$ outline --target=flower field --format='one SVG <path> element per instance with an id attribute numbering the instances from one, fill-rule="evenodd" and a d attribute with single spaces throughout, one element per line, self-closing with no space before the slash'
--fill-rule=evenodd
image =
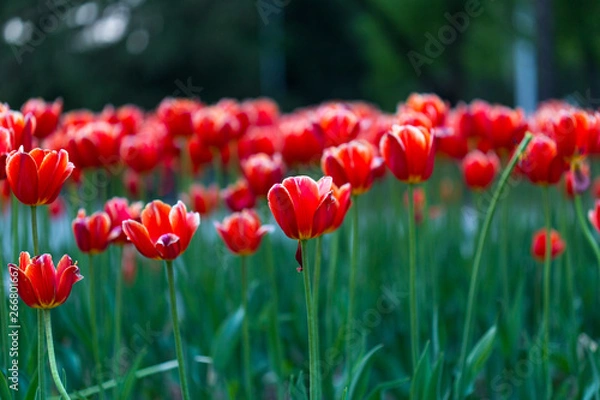
<path id="1" fill-rule="evenodd" d="M 333 101 L 284 113 L 272 99 L 231 100 L 206 105 L 197 99 L 166 98 L 151 111 L 133 105 L 107 106 L 100 112 L 63 109 L 62 101 L 29 100 L 18 110 L 0 104 L 1 203 L 2 243 L 0 398 L 7 399 L 586 399 L 600 398 L 597 308 L 600 304 L 600 179 L 600 113 L 555 100 L 541 104 L 533 114 L 479 100 L 452 106 L 433 94 L 412 94 L 390 114 L 366 103 Z"/>

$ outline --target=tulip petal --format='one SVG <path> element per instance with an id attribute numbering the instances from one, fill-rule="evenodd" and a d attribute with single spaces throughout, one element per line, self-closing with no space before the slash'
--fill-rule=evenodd
<path id="1" fill-rule="evenodd" d="M 71 174 L 74 168 L 73 163 L 69 162 L 69 156 L 66 150 L 62 149 L 58 151 L 58 160 L 57 158 L 54 171 L 48 178 L 49 183 L 44 190 L 45 191 L 40 190 L 40 198 L 44 200 L 44 204 L 48 204 L 54 201 L 58 195 L 64 183 Z M 40 173 L 40 179 L 44 179 Z"/>
<path id="2" fill-rule="evenodd" d="M 160 257 L 151 239 L 145 226 L 136 221 L 130 220 L 122 222 L 122 226 L 123 230 L 129 239 L 135 246 L 141 254 L 148 258 L 157 259 Z"/>
<path id="3" fill-rule="evenodd" d="M 9 264 L 9 270 L 12 276 L 14 271 L 17 271 L 18 277 L 17 288 L 19 295 L 26 305 L 33 308 L 39 308 L 39 303 L 38 296 L 29 277 L 23 271 L 13 264 Z"/>
<path id="4" fill-rule="evenodd" d="M 147 230 L 150 239 L 152 243 L 156 242 L 161 235 L 168 233 L 174 233 L 170 222 L 169 215 L 172 207 L 159 200 L 155 200 L 148 204 L 146 206 L 142 212 L 141 217 L 142 223 Z"/>
<path id="5" fill-rule="evenodd" d="M 38 199 L 38 179 L 37 168 L 34 160 L 29 154 L 25 153 L 21 150 L 12 154 L 7 158 L 6 169 L 7 179 L 14 194 L 21 203 L 28 205 L 37 205 Z"/>
<path id="6" fill-rule="evenodd" d="M 155 244 L 156 250 L 160 256 L 161 259 L 166 260 L 173 260 L 181 254 L 183 250 L 181 244 L 180 238 L 172 233 L 168 233 L 161 236 Z"/>
<path id="7" fill-rule="evenodd" d="M 301 239 L 310 239 L 321 235 L 331 226 L 336 216 L 339 204 L 331 192 L 325 196 L 315 211 L 312 226 L 312 231 L 308 237 L 301 237 Z"/>
<path id="8" fill-rule="evenodd" d="M 276 184 L 269 190 L 267 198 L 269 207 L 276 221 L 286 235 L 287 236 L 293 239 L 298 239 L 299 237 L 297 222 L 293 204 L 288 191 L 282 184 Z"/>
<path id="9" fill-rule="evenodd" d="M 50 255 L 48 254 L 42 254 L 44 255 L 34 257 L 31 261 L 32 265 L 27 271 L 27 274 L 32 284 L 41 308 L 46 308 L 54 302 L 56 291 L 56 271 Z"/>
<path id="10" fill-rule="evenodd" d="M 380 151 L 385 162 L 396 178 L 402 181 L 408 180 L 409 176 L 405 149 L 402 143 L 395 134 L 386 133 L 383 137 L 380 143 Z"/>

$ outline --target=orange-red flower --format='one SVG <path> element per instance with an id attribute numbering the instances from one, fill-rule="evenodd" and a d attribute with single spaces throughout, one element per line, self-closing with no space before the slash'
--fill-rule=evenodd
<path id="1" fill-rule="evenodd" d="M 377 156 L 375 150 L 371 144 L 363 140 L 355 140 L 336 147 L 332 147 L 325 150 L 321 160 L 321 166 L 324 174 L 332 177 L 335 184 L 339 186 L 350 183 L 352 190 L 352 194 L 357 195 L 367 192 L 371 187 L 376 176 L 378 169 L 383 165 L 383 159 Z"/>
<path id="2" fill-rule="evenodd" d="M 140 215 L 143 205 L 141 202 L 136 202 L 129 204 L 128 199 L 116 197 L 107 201 L 104 208 L 105 213 L 110 217 L 110 231 L 108 239 L 111 243 L 115 243 L 121 245 L 128 243 L 127 237 L 122 228 L 122 223 L 127 220 L 131 220 L 140 221 Z"/>
<path id="3" fill-rule="evenodd" d="M 338 205 L 335 216 L 333 220 L 331 225 L 324 231 L 324 235 L 325 234 L 333 232 L 339 228 L 343 222 L 348 211 L 352 204 L 351 195 L 351 185 L 347 183 L 338 188 L 334 182 L 331 187 L 333 197 L 337 200 Z"/>
<path id="4" fill-rule="evenodd" d="M 566 193 L 569 198 L 573 198 L 575 194 L 581 194 L 585 192 L 589 187 L 591 183 L 590 174 L 590 169 L 588 164 L 583 160 L 577 163 L 573 163 L 571 169 L 566 172 L 565 177 L 565 189 Z"/>
<path id="5" fill-rule="evenodd" d="M 191 184 L 189 191 L 189 196 L 187 193 L 182 195 L 186 203 L 190 205 L 193 210 L 197 212 L 202 216 L 210 214 L 218 207 L 219 201 L 219 190 L 217 185 L 213 185 L 206 187 L 200 184 Z"/>
<path id="6" fill-rule="evenodd" d="M 281 133 L 275 126 L 262 126 L 258 127 L 250 127 L 244 136 L 239 141 L 237 146 L 239 159 L 242 160 L 247 158 L 254 154 L 263 153 L 269 155 L 273 155 L 280 148 L 279 141 Z"/>
<path id="7" fill-rule="evenodd" d="M 319 126 L 323 133 L 326 146 L 337 146 L 355 139 L 360 131 L 360 121 L 354 112 L 346 105 L 332 103 L 334 104 L 326 104 L 320 107 L 316 112 Z"/>
<path id="8" fill-rule="evenodd" d="M 63 184 L 70 175 L 74 167 L 69 160 L 69 154 L 64 150 L 57 151 L 51 150 L 44 150 L 37 148 L 28 153 L 21 148 L 17 151 L 11 152 L 6 161 L 6 175 L 12 191 L 21 203 L 32 206 L 51 204 L 58 196 Z"/>
<path id="9" fill-rule="evenodd" d="M 236 137 L 240 129 L 240 124 L 237 118 L 225 109 L 216 106 L 202 108 L 193 115 L 193 124 L 195 133 L 205 145 L 209 147 L 222 148 L 231 140 Z"/>
<path id="10" fill-rule="evenodd" d="M 17 285 L 19 296 L 28 306 L 33 308 L 48 309 L 54 308 L 64 303 L 70 295 L 73 285 L 84 278 L 80 274 L 77 266 L 67 254 L 63 256 L 55 268 L 52 258 L 50 254 L 45 254 L 31 258 L 28 252 L 20 252 L 19 265 L 11 264 L 8 265 L 11 279 Z"/>
<path id="11" fill-rule="evenodd" d="M 268 204 L 277 222 L 285 234 L 292 239 L 303 240 L 314 238 L 323 234 L 332 224 L 336 216 L 339 205 L 332 191 L 332 177 L 323 177 L 317 182 L 307 176 L 296 176 L 287 178 L 280 184 L 274 185 L 268 193 Z"/>
<path id="12" fill-rule="evenodd" d="M 109 244 L 109 235 L 111 231 L 111 220 L 109 215 L 104 212 L 97 212 L 87 217 L 84 209 L 80 209 L 76 217 L 72 223 L 72 228 L 78 248 L 84 253 L 96 254 L 105 251 Z"/>
<path id="13" fill-rule="evenodd" d="M 324 140 L 323 135 L 317 124 L 312 122 L 303 116 L 293 116 L 279 125 L 283 136 L 283 140 L 281 152 L 284 162 L 289 166 L 301 164 L 308 164 L 319 160 L 324 148 Z"/>
<path id="14" fill-rule="evenodd" d="M 231 252 L 237 255 L 245 256 L 253 254 L 257 250 L 264 235 L 272 230 L 272 226 L 266 225 L 261 226 L 261 222 L 258 216 L 254 210 L 244 210 L 226 217 L 222 224 L 217 222 L 214 223 L 217 232 Z"/>
<path id="15" fill-rule="evenodd" d="M 33 135 L 38 138 L 42 139 L 50 135 L 56 130 L 63 107 L 62 99 L 56 99 L 53 103 L 47 102 L 40 98 L 35 98 L 27 101 L 21 108 L 23 114 L 27 114 L 30 113 L 35 116 L 36 122 L 36 126 Z"/>
<path id="16" fill-rule="evenodd" d="M 532 244 L 531 251 L 535 259 L 541 262 L 545 260 L 546 244 L 547 237 L 546 233 L 546 229 L 541 229 L 534 233 Z M 551 230 L 550 236 L 551 248 L 551 260 L 559 256 L 565 251 L 566 245 L 559 233 L 555 230 Z"/>
<path id="17" fill-rule="evenodd" d="M 70 157 L 75 165 L 79 168 L 96 168 L 114 164 L 120 161 L 119 151 L 120 149 L 120 136 L 118 130 L 112 125 L 103 121 L 98 121 L 85 124 L 81 126 L 70 129 L 68 133 L 68 142 L 67 147 Z"/>
<path id="18" fill-rule="evenodd" d="M 478 150 L 474 150 L 465 156 L 462 162 L 462 170 L 464 179 L 466 184 L 470 189 L 477 190 L 485 190 L 491 185 L 499 169 L 500 165 L 498 157 L 493 153 L 486 154 Z"/>
<path id="19" fill-rule="evenodd" d="M 250 189 L 248 182 L 242 178 L 227 187 L 220 192 L 228 208 L 235 212 L 241 211 L 245 209 L 253 208 L 256 203 L 256 196 Z"/>
<path id="20" fill-rule="evenodd" d="M 558 153 L 555 141 L 544 135 L 535 135 L 525 150 L 518 165 L 521 172 L 525 174 L 532 183 L 542 185 L 556 184 L 560 179 L 567 166 L 567 165 Z"/>
<path id="21" fill-rule="evenodd" d="M 159 119 L 166 125 L 170 135 L 174 137 L 179 136 L 190 136 L 194 132 L 192 119 L 193 117 L 193 113 L 202 108 L 202 104 L 196 100 L 181 98 L 165 98 L 158 107 L 156 112 Z"/>
<path id="22" fill-rule="evenodd" d="M 387 166 L 397 178 L 401 181 L 409 183 L 418 183 L 429 179 L 433 171 L 435 153 L 433 136 L 430 131 L 422 127 L 416 127 L 408 125 L 401 126 L 394 125 L 391 131 L 385 134 L 380 143 L 380 152 Z"/>
<path id="23" fill-rule="evenodd" d="M 30 151 L 33 147 L 33 134 L 36 129 L 36 119 L 34 115 L 30 113 L 25 115 L 17 111 L 5 110 L 0 107 L 0 127 L 3 127 L 9 130 L 12 134 L 12 138 L 11 142 L 13 150 L 23 146 L 25 151 Z"/>
<path id="24" fill-rule="evenodd" d="M 200 223 L 200 215 L 195 212 L 188 212 L 184 204 L 180 201 L 174 206 L 167 205 L 158 199 L 146 205 L 141 214 L 141 223 L 133 220 L 123 221 L 123 228 L 124 232 L 140 253 L 146 257 L 153 259 L 172 260 L 176 258 L 186 250 Z"/>
<path id="25" fill-rule="evenodd" d="M 598 232 L 600 232 L 600 199 L 596 199 L 595 205 L 593 209 L 588 212 L 588 217 L 591 223 Z"/>
<path id="26" fill-rule="evenodd" d="M 406 106 L 416 111 L 423 113 L 430 119 L 434 126 L 438 126 L 443 125 L 449 108 L 447 104 L 443 102 L 443 100 L 434 94 L 426 94 L 412 93 L 406 101 Z"/>
<path id="27" fill-rule="evenodd" d="M 279 183 L 283 180 L 284 172 L 284 166 L 280 155 L 276 154 L 272 157 L 262 153 L 251 155 L 248 159 L 241 161 L 241 166 L 242 172 L 248 183 L 248 185 L 255 196 L 266 196 L 269 190 L 274 184 Z"/>
<path id="28" fill-rule="evenodd" d="M 150 171 L 156 167 L 164 153 L 163 138 L 159 138 L 153 135 L 147 134 L 140 134 L 136 135 L 123 137 L 120 147 L 120 155 L 123 162 L 129 167 L 138 173 L 142 173 Z"/>

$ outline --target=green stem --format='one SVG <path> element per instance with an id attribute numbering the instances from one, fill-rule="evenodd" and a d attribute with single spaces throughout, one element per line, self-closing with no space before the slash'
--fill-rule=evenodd
<path id="1" fill-rule="evenodd" d="M 242 325 L 243 333 L 243 350 L 244 372 L 246 395 L 248 400 L 253 400 L 253 396 L 252 380 L 251 371 L 250 344 L 248 306 L 248 288 L 247 265 L 246 256 L 241 256 L 242 292 L 242 307 L 244 312 L 243 327 Z"/>
<path id="2" fill-rule="evenodd" d="M 546 239 L 545 244 L 544 270 L 543 275 L 543 368 L 547 400 L 551 398 L 551 383 L 549 367 L 549 343 L 550 299 L 550 283 L 551 261 L 551 252 L 552 248 L 551 237 L 551 211 L 549 193 L 548 187 L 543 187 L 543 201 Z"/>
<path id="3" fill-rule="evenodd" d="M 315 265 L 313 276 L 312 292 L 313 298 L 313 308 L 315 317 L 313 323 L 313 334 L 315 342 L 315 346 L 320 355 L 319 319 L 319 297 L 320 287 L 321 265 L 322 239 L 322 235 L 316 238 Z M 321 387 L 319 387 L 319 399 L 321 396 L 320 391 Z"/>
<path id="4" fill-rule="evenodd" d="M 461 350 L 459 360 L 459 372 L 455 387 L 455 398 L 459 399 L 463 398 L 462 383 L 462 378 L 464 374 L 464 370 L 474 310 L 476 292 L 480 265 L 485 241 L 498 201 L 511 173 L 526 147 L 533 137 L 530 133 L 527 133 L 521 142 L 501 176 L 498 186 L 494 192 L 479 236 L 472 269 L 469 287 L 465 324 L 464 322 Z"/>
<path id="5" fill-rule="evenodd" d="M 114 327 L 115 331 L 114 338 L 114 354 L 112 375 L 117 377 L 120 376 L 119 360 L 120 356 L 121 338 L 122 301 L 122 296 L 123 274 L 121 260 L 122 262 L 123 246 L 119 246 L 119 262 L 114 264 L 120 266 L 116 270 L 115 301 Z M 118 398 L 118 390 L 115 386 L 114 394 L 114 398 Z"/>
<path id="6" fill-rule="evenodd" d="M 96 291 L 96 273 L 93 264 L 93 258 L 92 253 L 88 254 L 89 272 L 89 283 L 90 287 L 89 294 L 90 319 L 92 339 L 93 355 L 95 367 L 95 372 L 94 377 L 100 386 L 102 382 L 102 376 L 99 344 L 99 340 L 97 324 Z M 104 398 L 104 393 L 102 389 L 100 393 L 100 398 Z"/>
<path id="7" fill-rule="evenodd" d="M 309 391 L 311 400 L 320 400 L 320 386 L 319 369 L 318 350 L 315 335 L 315 320 L 312 294 L 310 278 L 310 269 L 308 263 L 306 240 L 300 241 L 301 246 L 303 270 L 303 276 L 307 316 L 308 332 L 309 358 L 309 372 L 310 386 Z"/>
<path id="8" fill-rule="evenodd" d="M 37 313 L 38 335 L 38 390 L 40 399 L 46 399 L 45 373 L 45 355 L 44 332 L 44 310 L 38 308 Z"/>
<path id="9" fill-rule="evenodd" d="M 7 299 L 5 285 L 5 277 L 4 273 L 0 272 L 0 324 L 2 324 L 0 330 L 0 334 L 3 336 L 0 340 L 0 344 L 5 351 L 3 351 L 3 358 L 4 364 L 8 369 L 9 363 L 8 339 L 8 331 L 7 333 L 8 325 L 8 312 L 9 312 Z M 0 265 L 3 266 L 5 265 L 2 259 L 3 253 L 4 252 L 0 252 Z M 3 238 L 0 234 L 0 241 L 1 243 Z"/>
<path id="10" fill-rule="evenodd" d="M 55 385 L 57 389 L 63 398 L 67 400 L 70 398 L 60 379 L 56 362 L 53 343 L 52 330 L 50 310 L 46 309 L 47 310 L 39 310 L 40 314 L 42 314 L 45 323 L 45 327 L 49 360 L 52 378 L 53 378 Z M 47 397 L 39 397 L 44 399 Z"/>
<path id="11" fill-rule="evenodd" d="M 419 357 L 419 337 L 417 297 L 416 287 L 417 283 L 416 258 L 416 241 L 414 205 L 413 190 L 413 185 L 409 183 L 408 196 L 408 224 L 409 246 L 409 291 L 410 313 L 411 345 L 411 354 L 413 373 L 416 367 Z"/>
<path id="12" fill-rule="evenodd" d="M 574 201 L 575 209 L 580 227 L 583 232 L 586 239 L 593 250 L 596 257 L 598 267 L 600 270 L 600 249 L 589 227 L 584 215 L 581 202 L 581 196 L 575 193 L 574 197 Z"/>
<path id="13" fill-rule="evenodd" d="M 499 225 L 500 232 L 499 233 L 500 237 L 499 266 L 502 279 L 502 291 L 505 309 L 508 309 L 510 300 L 509 293 L 509 287 L 508 256 L 509 252 L 508 247 L 508 235 L 509 229 L 508 223 L 509 219 L 508 210 L 508 202 L 506 198 L 501 205 L 501 217 Z"/>
<path id="14" fill-rule="evenodd" d="M 281 337 L 279 326 L 279 302 L 277 278 L 277 272 L 274 265 L 273 246 L 271 236 L 267 235 L 266 239 L 267 262 L 267 266 L 270 279 L 271 291 L 270 295 L 273 303 L 271 319 L 272 329 L 274 333 L 274 337 L 271 345 L 278 382 L 279 397 L 283 397 L 283 366 L 284 364 Z"/>
<path id="15" fill-rule="evenodd" d="M 348 290 L 348 304 L 346 322 L 346 334 L 350 334 L 352 327 L 352 319 L 354 315 L 356 283 L 356 275 L 358 267 L 358 254 L 359 250 L 358 231 L 359 218 L 357 196 L 353 196 L 353 203 L 352 207 L 353 213 L 352 238 L 352 245 L 349 275 Z M 346 339 L 346 353 L 347 375 L 347 384 L 349 384 L 352 375 L 353 351 L 353 346 L 355 342 Z"/>
<path id="16" fill-rule="evenodd" d="M 173 326 L 177 358 L 179 365 L 179 374 L 183 399 L 188 400 L 190 399 L 189 394 L 184 361 L 181 336 L 179 325 L 179 320 L 177 310 L 175 287 L 174 278 L 173 264 L 172 260 L 166 260 L 167 277 L 169 289 L 171 313 Z"/>
<path id="17" fill-rule="evenodd" d="M 331 243 L 330 256 L 328 268 L 327 283 L 326 313 L 325 322 L 325 338 L 327 346 L 333 346 L 333 338 L 334 306 L 334 294 L 337 293 L 336 287 L 337 263 L 339 248 L 339 234 L 335 231 L 331 236 Z"/>
<path id="18" fill-rule="evenodd" d="M 39 252 L 38 230 L 37 227 L 37 206 L 31 206 L 31 218 L 32 236 L 33 240 L 34 256 L 40 255 Z"/>

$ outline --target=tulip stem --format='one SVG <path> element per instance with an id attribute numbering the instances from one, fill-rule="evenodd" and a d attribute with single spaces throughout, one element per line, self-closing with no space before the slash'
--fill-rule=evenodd
<path id="1" fill-rule="evenodd" d="M 113 368 L 112 375 L 115 377 L 120 377 L 119 358 L 121 343 L 121 332 L 122 298 L 122 291 L 123 277 L 122 264 L 123 246 L 119 246 L 119 262 L 114 264 L 121 267 L 117 269 L 115 291 L 115 310 L 114 319 L 115 317 L 114 325 L 115 329 L 114 342 Z M 118 390 L 116 385 L 115 387 L 114 394 L 114 398 L 118 398 Z"/>
<path id="2" fill-rule="evenodd" d="M 497 204 L 505 186 L 517 162 L 528 144 L 533 138 L 533 134 L 527 133 L 519 145 L 506 168 L 503 172 L 495 191 L 494 192 L 479 235 L 471 273 L 467 303 L 466 316 L 465 322 L 463 328 L 463 332 L 460 356 L 458 365 L 459 371 L 455 385 L 455 399 L 462 399 L 464 395 L 462 388 L 462 382 L 471 328 L 474 312 L 475 298 L 482 255 L 485 242 Z"/>
<path id="3" fill-rule="evenodd" d="M 326 310 L 325 325 L 325 334 L 326 346 L 333 346 L 333 337 L 334 307 L 334 295 L 336 291 L 336 285 L 337 281 L 336 277 L 337 273 L 337 262 L 339 250 L 339 235 L 337 232 L 333 232 L 331 236 L 331 245 L 329 263 L 328 267 L 327 288 Z"/>
<path id="4" fill-rule="evenodd" d="M 56 387 L 59 392 L 64 399 L 69 400 L 70 398 L 60 379 L 56 362 L 54 350 L 52 330 L 50 310 L 46 309 L 47 310 L 39 310 L 40 314 L 42 314 L 45 323 L 45 327 L 49 360 L 51 372 L 52 377 Z M 46 397 L 39 397 L 42 398 Z"/>
<path id="5" fill-rule="evenodd" d="M 307 312 L 308 335 L 309 355 L 309 391 L 311 400 L 320 400 L 320 379 L 318 374 L 319 370 L 318 351 L 317 342 L 315 337 L 316 331 L 314 328 L 315 324 L 315 320 L 312 294 L 310 278 L 310 270 L 308 262 L 306 240 L 301 240 L 302 263 L 303 271 L 302 270 L 304 284 L 306 308 Z"/>
<path id="6" fill-rule="evenodd" d="M 275 367 L 278 380 L 278 385 L 279 397 L 283 397 L 283 365 L 284 365 L 280 331 L 279 326 L 279 302 L 277 278 L 277 272 L 274 265 L 273 246 L 271 237 L 268 234 L 266 238 L 267 264 L 270 279 L 271 289 L 271 296 L 273 304 L 272 310 L 271 321 L 274 337 L 271 344 Z"/>
<path id="7" fill-rule="evenodd" d="M 551 399 L 551 383 L 549 367 L 549 337 L 550 293 L 550 282 L 551 260 L 552 245 L 551 240 L 551 211 L 549 193 L 548 187 L 542 187 L 545 227 L 545 251 L 544 262 L 543 285 L 543 367 L 546 392 L 546 398 Z"/>
<path id="8" fill-rule="evenodd" d="M 358 266 L 358 255 L 359 251 L 358 232 L 359 217 L 358 208 L 357 196 L 354 195 L 352 209 L 353 209 L 352 236 L 352 245 L 349 275 L 348 290 L 348 305 L 346 323 L 346 333 L 351 332 L 352 326 L 352 319 L 354 315 L 356 283 L 356 274 Z M 348 386 L 352 375 L 353 351 L 353 346 L 357 343 L 349 340 L 346 343 L 347 382 Z"/>
<path id="9" fill-rule="evenodd" d="M 38 239 L 37 218 L 37 206 L 31 206 L 31 218 L 32 236 L 33 240 L 34 256 L 40 255 L 39 254 L 39 243 Z"/>
<path id="10" fill-rule="evenodd" d="M 575 209 L 580 227 L 583 232 L 586 239 L 593 250 L 596 257 L 598 267 L 600 270 L 600 249 L 586 221 L 583 211 L 581 201 L 581 196 L 575 192 L 574 197 L 574 201 Z"/>
<path id="11" fill-rule="evenodd" d="M 172 260 L 166 260 L 167 277 L 169 289 L 171 314 L 172 318 L 176 352 L 179 368 L 178 367 L 183 400 L 190 400 L 189 394 L 184 361 L 181 336 L 179 325 L 179 321 L 177 309 L 175 287 L 173 265 Z"/>
<path id="12" fill-rule="evenodd" d="M 38 334 L 38 390 L 40 399 L 46 399 L 45 374 L 45 356 L 44 333 L 44 309 L 38 309 L 37 312 Z"/>
<path id="13" fill-rule="evenodd" d="M 244 375 L 246 394 L 247 399 L 251 400 L 253 394 L 251 370 L 250 345 L 249 325 L 248 306 L 248 288 L 247 265 L 247 256 L 240 256 L 241 261 L 242 299 L 242 305 L 244 316 L 242 328 L 243 332 L 243 351 Z"/>
<path id="14" fill-rule="evenodd" d="M 411 343 L 411 351 L 413 372 L 415 371 L 419 356 L 419 336 L 418 319 L 417 296 L 416 287 L 417 283 L 416 260 L 416 236 L 415 227 L 414 200 L 413 196 L 414 188 L 412 184 L 409 184 L 408 191 L 408 224 L 409 246 L 409 291 L 410 313 Z"/>
<path id="15" fill-rule="evenodd" d="M 104 398 L 104 393 L 101 385 L 102 381 L 101 364 L 100 358 L 98 330 L 97 326 L 96 295 L 96 275 L 93 264 L 93 257 L 90 252 L 88 259 L 89 269 L 89 286 L 90 284 L 89 295 L 90 319 L 92 339 L 93 356 L 95 365 L 94 370 L 95 370 L 94 377 L 100 386 L 100 399 Z"/>

